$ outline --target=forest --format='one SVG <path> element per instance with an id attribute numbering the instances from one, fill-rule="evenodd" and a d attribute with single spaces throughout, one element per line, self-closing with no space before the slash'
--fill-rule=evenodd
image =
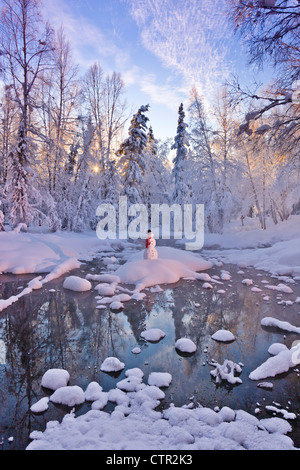
<path id="1" fill-rule="evenodd" d="M 244 38 L 250 62 L 262 68 L 265 63 L 274 68 L 273 82 L 254 84 L 245 90 L 237 76 L 231 77 L 216 92 L 214 99 L 208 104 L 195 86 L 191 88 L 188 103 L 178 103 L 178 124 L 173 136 L 163 141 L 156 139 L 155 132 L 147 115 L 151 103 L 143 103 L 133 113 L 126 97 L 126 84 L 117 70 L 107 75 L 97 59 L 84 74 L 73 58 L 72 49 L 63 28 L 56 30 L 42 18 L 40 0 L 1 0 L 0 53 L 0 230 L 25 230 L 34 226 L 46 226 L 51 231 L 65 230 L 77 232 L 96 229 L 97 221 L 96 208 L 103 202 L 117 205 L 119 196 L 127 196 L 130 203 L 155 204 L 204 204 L 206 232 L 221 233 L 229 222 L 238 221 L 242 226 L 247 218 L 253 219 L 255 226 L 265 230 L 270 221 L 276 224 L 300 212 L 299 159 L 300 117 L 300 2 L 291 0 L 228 1 L 228 20 L 238 35 Z"/>

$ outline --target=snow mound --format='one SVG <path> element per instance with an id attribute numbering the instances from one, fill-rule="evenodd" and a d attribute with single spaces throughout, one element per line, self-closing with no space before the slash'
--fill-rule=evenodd
<path id="1" fill-rule="evenodd" d="M 85 395 L 81 387 L 80 387 L 76 385 L 74 386 L 69 386 L 58 388 L 50 397 L 50 399 L 53 403 L 65 405 L 71 407 L 84 403 L 85 399 Z"/>
<path id="2" fill-rule="evenodd" d="M 300 334 L 300 328 L 290 324 L 289 322 L 283 321 L 270 317 L 266 317 L 261 320 L 261 325 L 267 327 L 276 327 L 285 331 L 296 333 Z"/>
<path id="3" fill-rule="evenodd" d="M 212 339 L 216 341 L 225 342 L 230 342 L 235 340 L 235 337 L 230 331 L 222 329 L 223 330 L 218 330 L 217 332 L 212 335 Z"/>
<path id="4" fill-rule="evenodd" d="M 77 292 L 83 292 L 90 291 L 92 287 L 91 283 L 87 280 L 76 276 L 70 276 L 65 279 L 63 286 L 64 288 L 70 290 Z"/>
<path id="5" fill-rule="evenodd" d="M 69 372 L 63 369 L 48 369 L 50 370 L 46 371 L 42 378 L 41 385 L 43 387 L 47 388 L 51 390 L 56 390 L 61 387 L 63 387 L 67 385 L 70 379 L 70 377 Z"/>
<path id="6" fill-rule="evenodd" d="M 280 353 L 281 351 L 289 349 L 287 347 L 287 346 L 281 343 L 273 343 L 269 348 L 268 350 L 269 354 L 273 355 L 274 356 Z"/>
<path id="7" fill-rule="evenodd" d="M 288 286 L 284 284 L 281 283 L 276 286 L 272 285 L 266 285 L 265 287 L 270 290 L 274 290 L 285 293 L 292 294 L 293 292 L 293 290 Z"/>
<path id="8" fill-rule="evenodd" d="M 148 378 L 148 383 L 150 386 L 153 385 L 159 387 L 168 387 L 170 384 L 172 380 L 172 375 L 166 372 L 151 372 Z"/>
<path id="9" fill-rule="evenodd" d="M 182 250 L 169 247 L 157 247 L 159 258 L 155 260 L 146 260 L 142 259 L 143 253 L 139 252 L 123 265 L 115 271 L 115 276 L 119 278 L 119 282 L 136 285 L 136 291 L 140 291 L 147 287 L 151 287 L 163 284 L 169 284 L 178 282 L 182 278 L 191 277 L 205 281 L 215 281 L 207 274 L 198 272 L 210 269 L 214 265 L 210 262 L 205 260 L 197 254 L 193 254 L 187 251 Z"/>
<path id="10" fill-rule="evenodd" d="M 157 328 L 153 328 L 146 330 L 141 333 L 141 337 L 150 342 L 157 342 L 164 338 L 166 334 L 161 329 Z"/>
<path id="11" fill-rule="evenodd" d="M 197 349 L 196 345 L 195 344 L 193 341 L 187 338 L 181 338 L 177 340 L 175 344 L 175 348 L 184 353 L 194 353 Z"/>
<path id="12" fill-rule="evenodd" d="M 124 369 L 125 366 L 126 365 L 117 358 L 113 357 L 107 357 L 103 362 L 101 366 L 101 371 L 106 372 L 118 372 Z"/>
<path id="13" fill-rule="evenodd" d="M 49 407 L 48 402 L 49 404 L 49 397 L 44 397 L 41 399 L 33 405 L 31 406 L 30 410 L 34 413 L 41 413 L 47 411 L 48 407 Z"/>
<path id="14" fill-rule="evenodd" d="M 95 401 L 99 399 L 102 395 L 103 391 L 102 387 L 96 382 L 94 381 L 92 382 L 90 382 L 85 392 L 85 400 L 88 401 Z"/>
<path id="15" fill-rule="evenodd" d="M 268 377 L 274 377 L 279 374 L 285 373 L 290 369 L 300 364 L 300 343 L 290 349 L 283 350 L 276 355 L 270 358 L 249 374 L 249 378 L 252 380 L 259 380 L 264 379 Z"/>

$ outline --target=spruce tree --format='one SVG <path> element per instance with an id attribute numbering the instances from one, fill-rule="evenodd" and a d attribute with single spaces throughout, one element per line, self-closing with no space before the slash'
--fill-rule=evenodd
<path id="1" fill-rule="evenodd" d="M 122 181 L 123 187 L 121 195 L 128 197 L 128 202 L 132 204 L 143 202 L 142 191 L 143 177 L 146 166 L 145 154 L 147 143 L 147 121 L 149 120 L 144 113 L 148 111 L 149 105 L 140 107 L 137 113 L 133 116 L 129 130 L 129 136 L 121 145 L 117 153 L 120 159 L 119 162 L 122 169 Z"/>
<path id="2" fill-rule="evenodd" d="M 174 203 L 182 204 L 190 202 L 191 194 L 191 189 L 188 183 L 188 177 L 187 173 L 188 169 L 188 152 L 189 142 L 188 135 L 186 129 L 189 126 L 184 122 L 185 116 L 182 102 L 179 108 L 179 116 L 178 121 L 177 132 L 174 143 L 171 148 L 172 150 L 176 150 L 176 155 L 173 161 L 174 166 L 172 172 L 172 176 L 174 180 L 174 190 L 172 199 Z"/>

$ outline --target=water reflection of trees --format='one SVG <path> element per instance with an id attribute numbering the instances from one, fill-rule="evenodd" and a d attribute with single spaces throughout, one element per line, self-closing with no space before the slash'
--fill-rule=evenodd
<path id="1" fill-rule="evenodd" d="M 114 314 L 106 310 L 97 310 L 95 301 L 92 293 L 84 294 L 77 294 L 58 289 L 52 293 L 47 290 L 37 291 L 23 297 L 15 304 L 3 311 L 0 322 L 0 338 L 4 341 L 6 348 L 6 364 L 0 366 L 1 384 L 1 421 L 3 429 L 8 428 L 14 423 L 15 438 L 16 442 L 22 442 L 25 446 L 32 427 L 32 420 L 36 422 L 37 418 L 30 413 L 30 406 L 38 400 L 43 394 L 40 384 L 42 375 L 50 368 L 66 368 L 70 373 L 71 379 L 75 384 L 80 384 L 79 378 L 84 374 L 87 381 L 96 379 L 101 363 L 107 355 L 118 355 L 129 341 L 125 341 L 132 332 L 125 316 Z"/>

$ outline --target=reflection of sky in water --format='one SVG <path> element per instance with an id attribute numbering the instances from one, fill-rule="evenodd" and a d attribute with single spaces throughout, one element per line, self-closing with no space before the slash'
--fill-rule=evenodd
<path id="1" fill-rule="evenodd" d="M 193 395 L 193 402 L 210 407 L 226 405 L 235 409 L 241 408 L 254 413 L 256 403 L 265 400 L 264 404 L 272 404 L 273 399 L 285 406 L 290 399 L 293 409 L 299 405 L 299 380 L 295 372 L 273 379 L 274 389 L 272 393 L 258 388 L 256 383 L 248 378 L 250 372 L 268 358 L 268 347 L 275 342 L 284 342 L 289 348 L 298 337 L 287 334 L 284 341 L 282 332 L 269 329 L 262 329 L 260 325 L 261 318 L 270 315 L 295 324 L 298 318 L 296 305 L 284 309 L 276 303 L 276 293 L 268 292 L 272 299 L 270 305 L 262 300 L 263 295 L 255 294 L 240 282 L 242 278 L 232 272 L 232 287 L 224 283 L 225 295 L 201 288 L 203 283 L 196 281 L 184 281 L 168 287 L 162 293 L 153 293 L 148 289 L 146 299 L 140 302 L 133 301 L 124 303 L 124 310 L 119 313 L 96 309 L 96 291 L 78 294 L 62 289 L 63 278 L 55 281 L 50 285 L 23 298 L 21 302 L 3 312 L 0 327 L 0 336 L 6 341 L 0 340 L 0 363 L 6 365 L 0 369 L 1 394 L 0 421 L 0 434 L 5 429 L 18 429 L 20 436 L 15 438 L 15 444 L 21 447 L 28 441 L 29 420 L 34 419 L 33 430 L 44 429 L 46 422 L 62 418 L 69 410 L 52 404 L 44 415 L 32 417 L 28 412 L 29 405 L 46 395 L 40 385 L 42 376 L 48 368 L 67 368 L 71 377 L 70 385 L 79 385 L 85 390 L 89 382 L 97 380 L 105 391 L 115 388 L 117 383 L 124 378 L 126 369 L 137 367 L 143 369 L 145 384 L 151 372 L 170 372 L 173 378 L 171 386 L 164 390 L 166 397 L 161 406 L 166 406 L 172 402 L 179 407 L 188 403 Z M 238 386 L 231 386 L 226 383 L 217 385 L 210 374 L 212 367 L 208 364 L 212 358 L 221 363 L 226 359 L 245 364 L 240 377 L 244 382 Z M 125 369 L 115 376 L 103 373 L 100 369 L 103 361 L 107 356 L 115 356 L 125 363 Z M 181 355 L 175 349 L 175 341 L 182 337 L 189 337 L 198 347 L 196 353 L 190 356 Z M 211 335 L 220 328 L 229 329 L 236 337 L 236 341 L 230 344 L 221 344 L 212 340 Z M 141 332 L 150 328 L 159 328 L 167 334 L 159 343 L 150 343 L 141 338 Z M 75 413 L 82 414 L 90 409 L 88 404 L 84 404 Z M 132 349 L 138 345 L 141 349 L 141 354 L 133 354 Z M 16 285 L 11 285 L 11 292 L 16 291 Z M 56 293 L 49 293 L 49 288 L 54 288 Z M 84 277 L 84 271 L 77 274 Z M 247 277 L 256 275 L 251 272 Z"/>

